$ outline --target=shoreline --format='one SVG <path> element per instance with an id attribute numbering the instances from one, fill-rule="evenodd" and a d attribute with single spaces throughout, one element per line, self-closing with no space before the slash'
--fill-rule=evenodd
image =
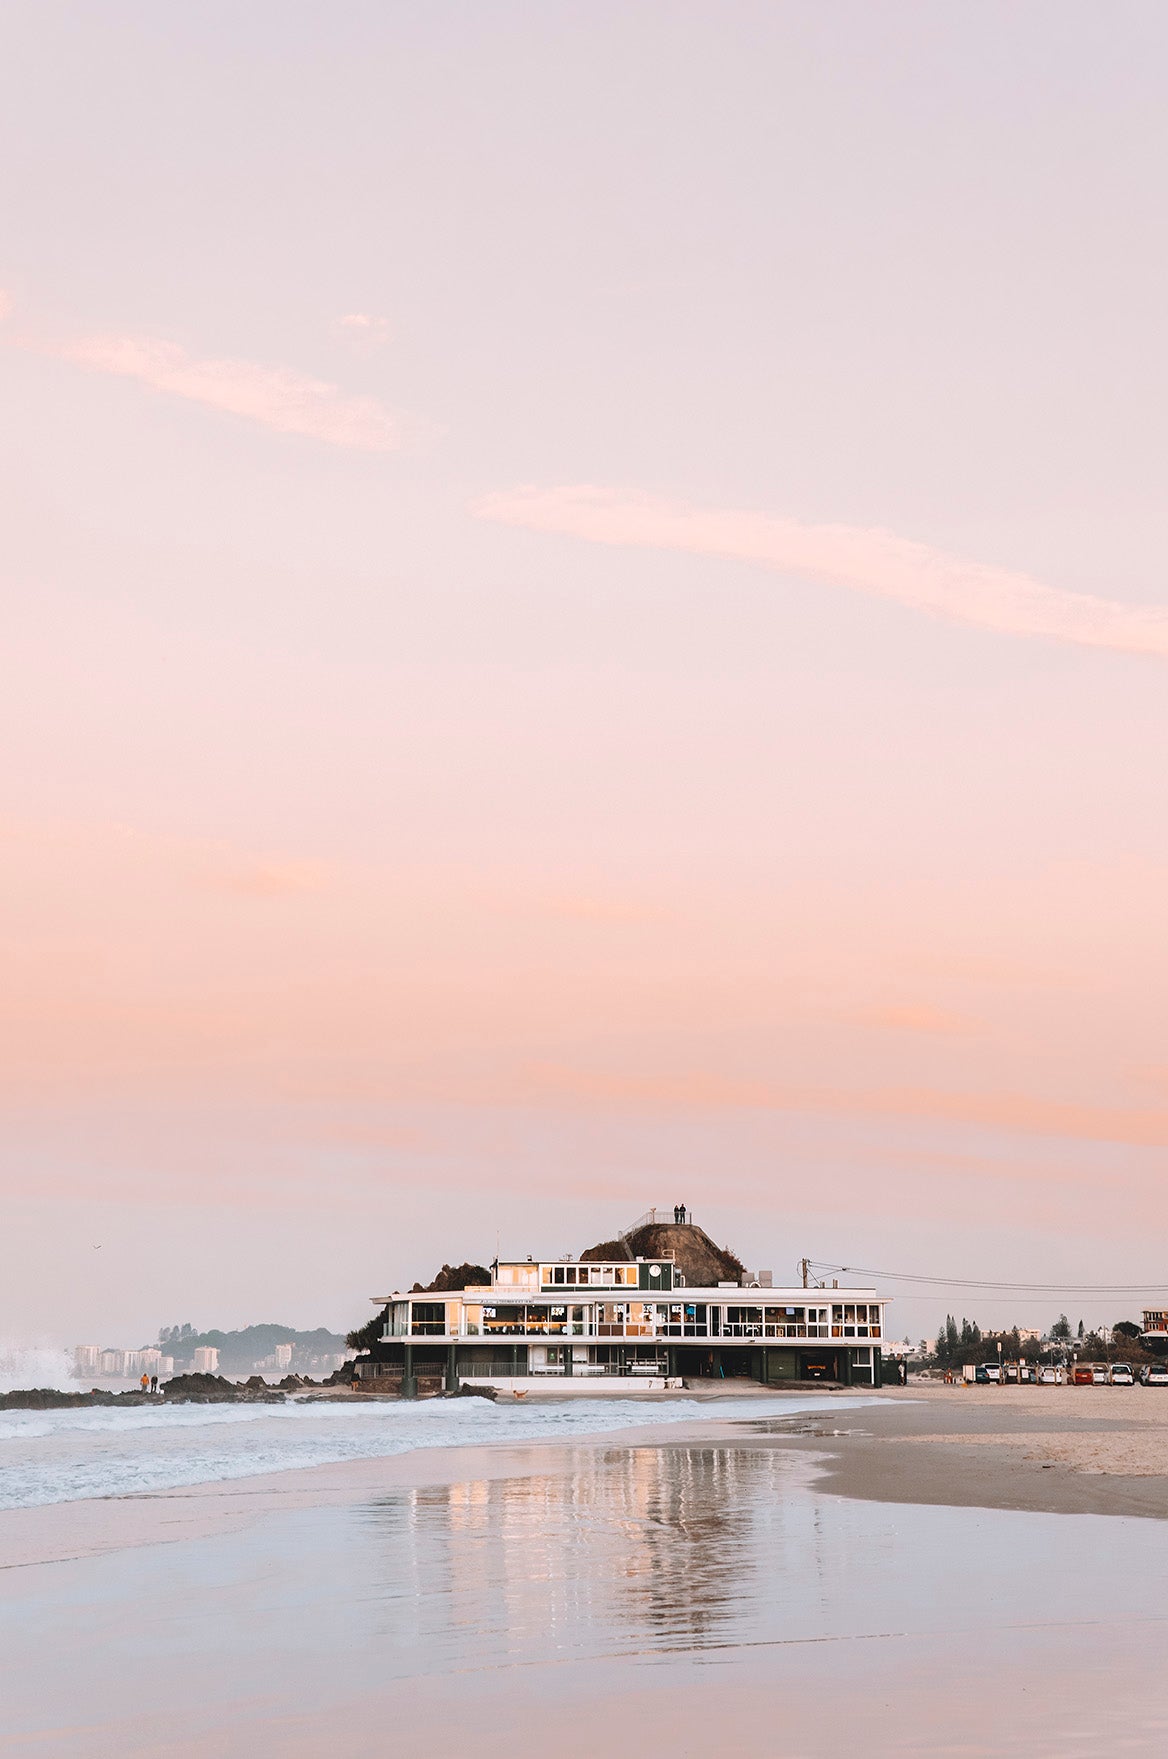
<path id="1" fill-rule="evenodd" d="M 719 1403 L 741 1403 L 741 1393 L 712 1391 L 697 1399 L 710 1414 L 666 1425 L 655 1422 L 568 1436 L 510 1440 L 504 1434 L 470 1443 L 441 1443 L 404 1452 L 209 1481 L 179 1487 L 0 1510 L 0 1570 L 200 1537 L 241 1528 L 274 1511 L 343 1505 L 410 1489 L 563 1472 L 581 1452 L 629 1453 L 647 1448 L 777 1449 L 803 1458 L 819 1490 L 853 1500 L 1013 1511 L 1168 1519 L 1168 1398 L 1112 1388 L 973 1389 L 928 1386 L 818 1394 L 819 1409 L 718 1416 Z M 760 1403 L 776 1397 L 760 1388 Z"/>
<path id="2" fill-rule="evenodd" d="M 783 1446 L 817 1458 L 818 1488 L 853 1499 L 925 1506 L 978 1507 L 997 1510 L 1168 1519 L 1168 1400 L 1142 1389 L 1091 1387 L 966 1388 L 927 1384 L 886 1390 L 856 1422 L 837 1432 L 810 1420 L 785 1434 Z"/>
<path id="3" fill-rule="evenodd" d="M 0 1571 L 96 1556 L 109 1551 L 200 1538 L 244 1527 L 273 1512 L 344 1505 L 401 1491 L 563 1471 L 572 1452 L 623 1451 L 652 1448 L 732 1445 L 762 1420 L 783 1424 L 819 1415 L 805 1409 L 786 1416 L 702 1416 L 667 1424 L 656 1422 L 648 1412 L 645 1423 L 560 1436 L 509 1439 L 505 1434 L 471 1442 L 443 1442 L 402 1452 L 197 1482 L 188 1485 L 0 1509 Z M 700 1401 L 707 1406 L 739 1403 L 734 1393 L 710 1393 Z M 841 1410 L 864 1403 L 853 1395 L 827 1394 L 822 1397 L 849 1401 Z M 502 1411 L 523 1409 L 509 1404 Z"/>
<path id="4" fill-rule="evenodd" d="M 670 1425 L 648 1409 L 634 1427 L 507 1439 L 509 1406 L 488 1439 L 158 1491 L 6 1511 L 0 1518 L 4 1753 L 67 1752 L 76 1759 L 325 1759 L 378 1759 L 388 1741 L 409 1752 L 473 1744 L 485 1759 L 506 1759 L 550 1718 L 565 1755 L 593 1750 L 599 1712 L 642 1752 L 832 1759 L 861 1750 L 879 1759 L 962 1751 L 1016 1759 L 1068 1753 L 1085 1737 L 1152 1754 L 1163 1744 L 1157 1668 L 1163 1631 L 1156 1533 L 1121 1523 L 1081 1522 L 1070 1545 L 1049 1519 L 981 1512 L 954 1448 L 1002 1461 L 1027 1433 L 1054 1447 L 1134 1437 L 1159 1445 L 1159 1402 L 1024 1401 L 908 1393 L 725 1404 L 715 1397 Z M 880 1449 L 890 1462 L 924 1461 L 940 1494 L 930 1499 L 903 1469 L 888 1494 L 862 1453 Z M 1130 1673 L 1120 1707 L 1098 1700 L 1095 1671 L 1102 1654 Z M 881 1508 L 907 1494 L 951 1507 Z M 1095 1496 L 1119 1480 L 1078 1473 Z M 841 1458 L 860 1483 L 835 1482 Z M 1075 1603 L 1087 1579 L 1093 1603 Z"/>

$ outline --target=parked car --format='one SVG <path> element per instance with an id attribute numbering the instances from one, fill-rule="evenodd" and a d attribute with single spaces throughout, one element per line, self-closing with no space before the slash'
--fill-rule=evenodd
<path id="1" fill-rule="evenodd" d="M 1018 1368 L 1018 1379 L 1024 1383 L 1034 1383 L 1036 1378 L 1036 1374 L 1034 1366 L 1028 1363 L 1021 1363 Z"/>
<path id="2" fill-rule="evenodd" d="M 1134 1386 L 1135 1381 L 1132 1369 L 1130 1364 L 1117 1362 L 1111 1365 L 1110 1374 L 1110 1385 L 1119 1385 Z"/>
<path id="3" fill-rule="evenodd" d="M 1071 1371 L 1068 1382 L 1073 1385 L 1086 1385 L 1093 1384 L 1094 1376 L 1092 1365 L 1085 1363 L 1076 1363 Z"/>
<path id="4" fill-rule="evenodd" d="M 1109 1371 L 1108 1366 L 1104 1363 L 1097 1363 L 1092 1365 L 1092 1379 L 1095 1384 L 1107 1384 Z"/>
<path id="5" fill-rule="evenodd" d="M 980 1364 L 979 1380 L 983 1379 L 987 1382 L 1000 1383 L 1002 1378 L 1002 1371 L 1001 1364 L 997 1361 Z"/>
<path id="6" fill-rule="evenodd" d="M 1038 1371 L 1038 1378 L 1039 1384 L 1050 1385 L 1060 1385 L 1064 1383 L 1064 1371 L 1061 1366 L 1046 1364 L 1040 1367 Z"/>
<path id="7" fill-rule="evenodd" d="M 1168 1362 L 1155 1362 L 1144 1366 L 1141 1370 L 1140 1375 L 1141 1383 L 1146 1386 L 1168 1386 Z"/>

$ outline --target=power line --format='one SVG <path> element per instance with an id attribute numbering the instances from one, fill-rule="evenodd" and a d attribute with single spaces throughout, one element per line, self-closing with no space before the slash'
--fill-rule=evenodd
<path id="1" fill-rule="evenodd" d="M 1025 1283 L 923 1275 L 916 1273 L 904 1273 L 808 1260 L 808 1268 L 818 1274 L 845 1274 L 865 1277 L 887 1282 L 902 1282 L 940 1288 L 958 1288 L 987 1291 L 1002 1291 L 1049 1295 L 1073 1295 L 1110 1297 L 1122 1295 L 1168 1293 L 1168 1284 L 1146 1283 L 1123 1285 L 1115 1284 Z"/>

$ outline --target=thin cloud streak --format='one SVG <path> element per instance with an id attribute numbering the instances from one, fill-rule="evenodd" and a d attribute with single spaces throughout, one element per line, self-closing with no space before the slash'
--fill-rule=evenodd
<path id="1" fill-rule="evenodd" d="M 1168 658 L 1168 607 L 1131 605 L 1049 586 L 1023 573 L 973 562 L 879 528 L 808 524 L 758 511 L 701 508 L 592 484 L 546 488 L 527 487 L 486 495 L 471 506 L 475 516 L 504 524 L 611 545 L 675 550 L 724 557 L 886 598 L 932 615 L 1000 633 Z"/>
<path id="2" fill-rule="evenodd" d="M 529 1071 L 528 1102 L 561 1100 L 597 1109 L 649 1110 L 676 1115 L 705 1112 L 802 1112 L 827 1116 L 887 1117 L 912 1122 L 938 1121 L 973 1126 L 999 1133 L 1047 1136 L 1158 1148 L 1168 1147 L 1168 1110 L 1161 1108 L 1127 1108 L 1048 1099 L 1020 1093 L 967 1093 L 904 1086 L 849 1090 L 819 1087 L 789 1087 L 767 1082 L 696 1072 L 674 1076 L 643 1076 L 542 1065 Z"/>
<path id="3" fill-rule="evenodd" d="M 336 446 L 386 453 L 401 445 L 399 426 L 391 412 L 372 396 L 346 394 L 336 385 L 285 368 L 236 359 L 196 358 L 179 344 L 150 337 L 104 335 L 40 345 L 41 351 L 97 372 L 135 379 L 156 391 L 185 399 L 256 422 L 279 432 L 307 436 Z"/>

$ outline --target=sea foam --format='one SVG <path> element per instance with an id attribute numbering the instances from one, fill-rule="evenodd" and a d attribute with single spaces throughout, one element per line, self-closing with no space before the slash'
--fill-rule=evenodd
<path id="1" fill-rule="evenodd" d="M 340 1404 L 292 1401 L 285 1405 L 202 1405 L 0 1412 L 0 1508 L 139 1494 L 356 1459 L 392 1456 L 422 1448 L 564 1438 L 696 1419 L 765 1418 L 865 1401 L 807 1397 L 720 1399 L 715 1405 L 690 1399 L 598 1399 L 498 1405 L 478 1399 Z"/>

